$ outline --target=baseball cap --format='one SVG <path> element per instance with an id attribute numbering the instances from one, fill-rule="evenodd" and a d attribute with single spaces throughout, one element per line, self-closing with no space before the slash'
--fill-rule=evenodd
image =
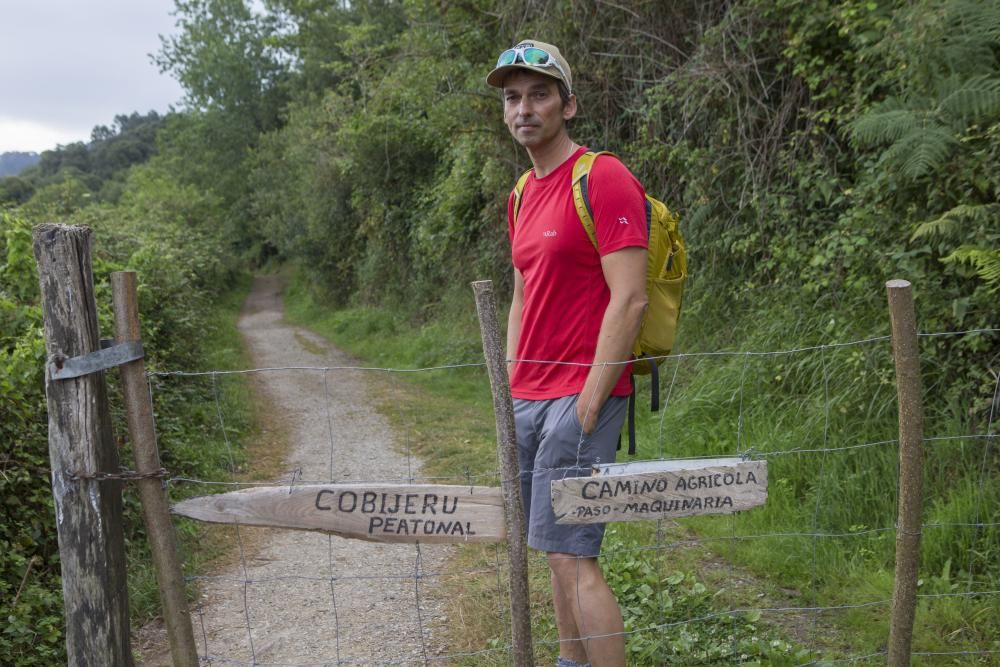
<path id="1" fill-rule="evenodd" d="M 487 84 L 494 87 L 502 88 L 504 77 L 510 72 L 520 69 L 531 71 L 546 75 L 564 82 L 569 90 L 572 91 L 572 75 L 570 67 L 556 46 L 535 40 L 530 39 L 520 41 L 513 47 L 502 52 L 498 58 L 496 66 L 488 75 L 486 79 Z"/>

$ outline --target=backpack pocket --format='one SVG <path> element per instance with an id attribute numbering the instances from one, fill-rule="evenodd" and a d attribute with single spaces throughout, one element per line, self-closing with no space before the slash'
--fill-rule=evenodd
<path id="1" fill-rule="evenodd" d="M 671 278 L 654 278 L 649 281 L 647 292 L 648 304 L 646 314 L 647 320 L 643 323 L 636 345 L 637 356 L 643 354 L 654 357 L 660 357 L 668 355 L 672 349 L 681 308 L 683 290 L 686 274 Z M 644 374 L 644 364 L 636 364 L 635 373 Z M 648 319 L 655 318 L 655 322 Z"/>

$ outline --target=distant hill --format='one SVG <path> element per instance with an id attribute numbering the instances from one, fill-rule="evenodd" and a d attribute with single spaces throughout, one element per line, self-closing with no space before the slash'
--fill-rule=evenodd
<path id="1" fill-rule="evenodd" d="M 143 115 L 137 112 L 116 115 L 112 126 L 94 126 L 89 143 L 75 142 L 44 151 L 40 154 L 11 152 L 0 155 L 0 206 L 7 204 L 19 205 L 25 203 L 37 192 L 70 180 L 88 192 L 89 202 L 115 201 L 121 193 L 129 168 L 144 162 L 156 153 L 156 134 L 166 118 L 153 111 Z M 8 167 L 9 159 L 15 162 Z"/>
<path id="2" fill-rule="evenodd" d="M 5 152 L 0 155 L 0 178 L 16 175 L 25 169 L 34 165 L 40 161 L 40 154 L 33 152 Z"/>

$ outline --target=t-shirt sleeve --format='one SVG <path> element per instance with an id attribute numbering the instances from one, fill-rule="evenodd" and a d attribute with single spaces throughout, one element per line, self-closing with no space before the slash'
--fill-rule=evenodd
<path id="1" fill-rule="evenodd" d="M 603 256 L 626 247 L 648 247 L 648 237 L 645 193 L 643 187 L 621 161 L 612 156 L 603 155 L 597 157 L 587 178 L 588 198 L 595 224 L 599 253 Z"/>

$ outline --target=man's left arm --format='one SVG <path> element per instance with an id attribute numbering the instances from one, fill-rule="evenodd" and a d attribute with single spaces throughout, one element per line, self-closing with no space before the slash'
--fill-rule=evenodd
<path id="1" fill-rule="evenodd" d="M 621 375 L 622 367 L 619 362 L 629 361 L 647 303 L 646 288 L 646 249 L 642 247 L 626 247 L 601 257 L 602 270 L 610 292 L 610 300 L 604 314 L 599 333 L 594 360 L 577 403 L 576 412 L 585 433 L 592 433 L 596 427 L 599 412 Z"/>

